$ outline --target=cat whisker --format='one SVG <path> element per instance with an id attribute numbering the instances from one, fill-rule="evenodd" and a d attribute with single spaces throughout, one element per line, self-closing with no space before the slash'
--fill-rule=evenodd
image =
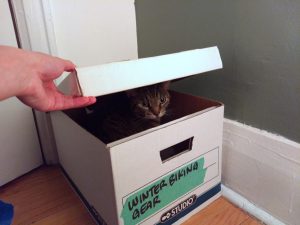
<path id="1" fill-rule="evenodd" d="M 173 114 L 172 110 L 169 110 L 165 112 L 164 116 L 169 116 Z"/>

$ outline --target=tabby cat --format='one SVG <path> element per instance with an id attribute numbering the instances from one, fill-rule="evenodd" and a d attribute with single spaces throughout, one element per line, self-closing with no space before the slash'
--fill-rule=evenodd
<path id="1" fill-rule="evenodd" d="M 131 135 L 156 126 L 160 125 L 161 119 L 166 114 L 168 106 L 170 102 L 170 95 L 168 91 L 169 87 L 169 82 L 165 82 L 157 84 L 126 91 L 127 100 L 127 107 L 123 107 L 114 112 L 113 112 L 104 119 L 102 125 L 102 132 L 103 136 L 105 142 L 111 142 Z"/>

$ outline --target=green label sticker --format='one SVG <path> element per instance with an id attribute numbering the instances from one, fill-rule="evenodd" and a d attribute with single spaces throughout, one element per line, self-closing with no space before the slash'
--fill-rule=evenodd
<path id="1" fill-rule="evenodd" d="M 121 215 L 124 221 L 124 225 L 133 225 L 138 223 L 142 221 L 151 215 L 155 213 L 175 200 L 196 187 L 202 184 L 204 180 L 207 168 L 203 168 L 204 164 L 204 157 L 189 163 L 182 167 L 159 179 L 153 183 L 149 185 L 130 195 L 126 200 L 122 210 Z"/>

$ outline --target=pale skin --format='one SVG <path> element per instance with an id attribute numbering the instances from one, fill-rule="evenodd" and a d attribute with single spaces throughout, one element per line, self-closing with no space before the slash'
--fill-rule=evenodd
<path id="1" fill-rule="evenodd" d="M 67 96 L 61 93 L 57 88 L 54 81 L 57 78 L 65 71 L 71 71 L 75 69 L 75 65 L 70 61 L 40 53 L 27 51 L 7 46 L 0 46 L 0 101 L 11 97 L 16 96 L 20 101 L 29 106 L 40 111 L 45 111 L 43 112 L 51 111 L 82 107 L 90 105 L 96 102 L 96 97 Z"/>

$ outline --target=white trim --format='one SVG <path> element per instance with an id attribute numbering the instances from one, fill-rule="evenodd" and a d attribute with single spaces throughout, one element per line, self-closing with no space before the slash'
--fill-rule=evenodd
<path id="1" fill-rule="evenodd" d="M 54 26 L 53 21 L 52 9 L 51 2 L 48 0 L 42 0 L 43 17 L 44 21 L 45 28 L 46 32 L 47 42 L 50 54 L 53 55 L 57 56 L 58 54 L 57 46 L 56 42 Z"/>
<path id="2" fill-rule="evenodd" d="M 223 185 L 221 186 L 222 190 L 222 195 L 226 198 L 231 202 L 251 215 L 255 217 L 259 220 L 266 224 L 275 225 L 285 225 L 285 224 L 268 213 L 254 204 L 249 201 L 229 188 Z"/>
<path id="3" fill-rule="evenodd" d="M 44 20 L 44 14 L 41 1 L 29 0 L 23 1 L 23 5 L 24 15 L 27 26 L 28 35 L 30 42 L 31 46 L 31 50 L 36 51 L 37 51 L 49 54 L 50 52 L 48 44 L 47 32 L 45 27 Z"/>
<path id="4" fill-rule="evenodd" d="M 20 37 L 19 36 L 21 43 L 23 49 L 31 50 L 32 49 L 30 41 L 29 35 L 26 18 L 25 19 L 25 14 L 23 0 L 15 0 L 13 1 L 12 2 L 13 6 L 17 24 L 18 29 Z"/>
<path id="5" fill-rule="evenodd" d="M 38 1 L 32 0 L 16 0 L 12 1 L 15 14 L 20 37 L 21 45 L 23 49 L 42 52 L 49 54 L 56 54 L 56 45 L 55 38 L 51 16 L 52 16 L 51 11 L 49 0 Z M 51 123 L 51 119 L 49 115 L 43 112 L 35 111 L 37 125 L 41 143 L 44 156 L 47 164 L 54 164 L 58 162 L 58 160 L 55 141 Z"/>
<path id="6" fill-rule="evenodd" d="M 278 135 L 227 119 L 224 120 L 223 141 L 222 181 L 222 183 L 227 187 L 233 190 L 243 196 L 254 205 L 268 212 L 273 216 L 289 224 L 296 224 L 300 219 L 299 209 L 300 195 L 299 182 L 300 184 L 300 144 Z"/>
<path id="7" fill-rule="evenodd" d="M 16 18 L 21 41 L 22 48 L 24 49 L 42 52 L 53 55 L 57 55 L 57 50 L 54 30 L 52 16 L 51 4 L 49 0 L 36 1 L 34 0 L 15 0 L 12 1 Z"/>
<path id="8" fill-rule="evenodd" d="M 251 132 L 251 136 L 246 138 L 249 140 L 251 139 L 252 142 L 257 145 L 263 146 L 266 150 L 278 155 L 286 159 L 299 165 L 300 165 L 300 144 L 294 141 L 288 139 L 284 137 L 277 134 L 271 133 L 267 131 L 263 130 L 240 123 L 239 122 L 227 119 L 224 119 L 224 124 L 227 128 L 229 128 L 224 131 L 228 133 L 233 133 L 234 131 L 238 129 L 247 130 L 249 135 Z M 289 148 L 282 148 L 281 145 L 284 145 Z M 267 139 L 265 140 L 271 144 L 266 143 L 263 139 Z M 241 135 L 239 136 L 243 138 Z M 276 145 L 271 145 L 274 144 Z"/>

